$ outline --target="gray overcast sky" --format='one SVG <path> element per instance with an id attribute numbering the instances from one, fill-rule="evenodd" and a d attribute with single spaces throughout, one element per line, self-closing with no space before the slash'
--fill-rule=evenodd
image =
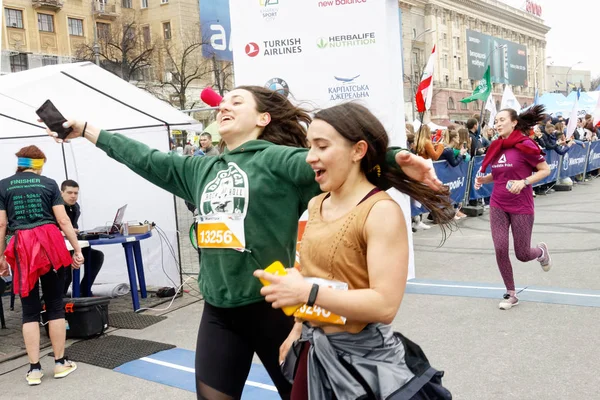
<path id="1" fill-rule="evenodd" d="M 542 16 L 546 25 L 552 27 L 547 36 L 547 55 L 553 57 L 547 62 L 554 61 L 555 65 L 565 66 L 569 67 L 580 61 L 583 63 L 573 69 L 591 71 L 593 77 L 600 75 L 600 52 L 594 49 L 597 35 L 597 18 L 600 13 L 600 2 L 589 0 L 533 0 L 542 7 Z M 514 7 L 524 9 L 526 0 L 500 0 Z"/>

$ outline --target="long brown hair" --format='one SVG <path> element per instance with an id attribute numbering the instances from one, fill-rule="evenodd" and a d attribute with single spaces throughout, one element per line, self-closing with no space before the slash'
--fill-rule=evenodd
<path id="1" fill-rule="evenodd" d="M 468 129 L 464 128 L 460 128 L 458 131 L 459 136 L 459 140 L 461 144 L 466 142 L 468 151 L 470 152 L 471 145 L 471 141 L 470 136 Z"/>
<path id="2" fill-rule="evenodd" d="M 260 113 L 269 113 L 271 117 L 271 121 L 264 129 L 258 139 L 269 141 L 275 144 L 296 147 L 308 147 L 308 142 L 306 136 L 307 128 L 311 121 L 311 117 L 306 110 L 292 104 L 287 97 L 275 91 L 258 86 L 240 86 L 235 89 L 242 89 L 248 91 L 252 94 L 257 105 L 257 111 Z"/>
<path id="3" fill-rule="evenodd" d="M 509 114 L 511 121 L 516 121 L 517 125 L 515 126 L 515 130 L 519 130 L 523 133 L 528 136 L 531 128 L 541 122 L 545 119 L 545 107 L 542 105 L 536 105 L 518 115 L 514 109 L 506 108 L 501 110 L 497 113 L 503 112 L 507 112 Z"/>
<path id="4" fill-rule="evenodd" d="M 427 154 L 426 153 L 425 147 L 428 142 L 431 143 L 431 130 L 429 126 L 425 124 L 422 124 L 418 131 L 416 136 L 415 149 L 415 153 L 419 155 Z"/>
<path id="5" fill-rule="evenodd" d="M 445 226 L 454 220 L 454 211 L 451 204 L 448 187 L 436 192 L 420 182 L 414 180 L 406 175 L 401 169 L 390 166 L 386 161 L 386 156 L 389 140 L 386 130 L 379 120 L 365 107 L 356 103 L 349 102 L 331 107 L 318 112 L 314 117 L 331 125 L 339 134 L 352 143 L 356 143 L 362 140 L 366 141 L 368 145 L 367 151 L 361 162 L 361 170 L 372 184 L 383 190 L 393 187 L 406 194 L 426 207 L 440 225 L 445 239 Z"/>
<path id="6" fill-rule="evenodd" d="M 21 148 L 15 155 L 20 158 L 43 159 L 46 163 L 47 159 L 43 151 L 38 148 L 35 144 Z M 26 170 L 32 168 L 26 167 L 17 167 L 17 172 L 22 172 Z"/>

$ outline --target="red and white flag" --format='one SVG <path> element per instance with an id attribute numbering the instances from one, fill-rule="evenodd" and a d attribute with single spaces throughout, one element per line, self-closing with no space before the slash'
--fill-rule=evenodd
<path id="1" fill-rule="evenodd" d="M 433 88 L 432 82 L 433 76 L 435 59 L 436 55 L 436 46 L 434 45 L 431 55 L 428 61 L 424 70 L 422 78 L 417 90 L 416 95 L 416 104 L 418 112 L 424 112 L 430 108 L 431 104 Z"/>

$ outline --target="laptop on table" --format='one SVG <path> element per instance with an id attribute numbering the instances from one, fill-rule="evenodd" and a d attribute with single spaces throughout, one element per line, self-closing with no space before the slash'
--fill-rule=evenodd
<path id="1" fill-rule="evenodd" d="M 102 226 L 95 227 L 94 229 L 88 230 L 81 232 L 88 235 L 101 234 L 116 234 L 120 233 L 124 218 L 124 216 L 127 206 L 127 204 L 118 209 L 113 222 L 112 225 Z"/>

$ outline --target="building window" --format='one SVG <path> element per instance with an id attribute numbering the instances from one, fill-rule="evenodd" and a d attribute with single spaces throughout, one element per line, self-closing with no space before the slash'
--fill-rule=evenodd
<path id="1" fill-rule="evenodd" d="M 132 8 L 132 0 L 122 0 L 122 8 L 130 8 L 128 9 Z"/>
<path id="2" fill-rule="evenodd" d="M 448 100 L 447 108 L 450 110 L 454 110 L 455 109 L 455 105 L 454 101 L 452 97 L 449 97 Z"/>
<path id="3" fill-rule="evenodd" d="M 463 81 L 462 78 L 457 79 L 459 80 L 459 89 L 463 89 L 462 88 Z"/>
<path id="4" fill-rule="evenodd" d="M 413 27 L 412 32 L 413 39 L 416 39 L 417 35 L 417 31 L 415 27 L 414 29 Z"/>
<path id="5" fill-rule="evenodd" d="M 442 67 L 444 68 L 448 68 L 448 55 L 446 54 L 445 53 L 442 57 Z"/>
<path id="6" fill-rule="evenodd" d="M 18 28 L 23 28 L 23 12 L 20 10 L 18 10 L 6 8 L 5 10 L 5 14 L 7 27 Z"/>
<path id="7" fill-rule="evenodd" d="M 499 100 L 497 100 L 496 103 L 496 109 L 499 110 L 501 109 L 501 104 Z"/>
<path id="8" fill-rule="evenodd" d="M 442 24 L 446 25 L 447 21 L 447 17 L 445 13 L 442 13 Z"/>
<path id="9" fill-rule="evenodd" d="M 150 27 L 148 26 L 143 26 L 142 29 L 143 41 L 145 48 L 148 48 L 150 46 L 151 42 Z"/>
<path id="10" fill-rule="evenodd" d="M 466 103 L 462 103 L 461 101 L 460 105 L 461 103 L 461 110 L 468 110 L 468 104 Z"/>
<path id="11" fill-rule="evenodd" d="M 168 2 L 168 0 L 161 0 L 161 4 L 167 4 Z"/>
<path id="12" fill-rule="evenodd" d="M 141 8 L 144 9 L 148 8 L 148 0 L 141 0 Z"/>
<path id="13" fill-rule="evenodd" d="M 99 23 L 96 24 L 97 28 L 97 35 L 98 39 L 103 40 L 108 40 L 110 36 L 110 24 L 97 22 Z"/>
<path id="14" fill-rule="evenodd" d="M 474 104 L 474 110 L 479 111 L 480 109 L 480 105 L 478 101 L 475 101 Z"/>
<path id="15" fill-rule="evenodd" d="M 457 67 L 458 71 L 461 71 L 461 57 L 457 57 Z"/>
<path id="16" fill-rule="evenodd" d="M 10 60 L 11 72 L 16 72 L 23 71 L 28 69 L 28 59 L 27 54 L 23 53 L 19 53 L 16 55 L 12 55 L 10 56 Z"/>
<path id="17" fill-rule="evenodd" d="M 163 25 L 164 39 L 166 40 L 170 40 L 171 38 L 171 27 L 170 22 L 164 22 Z"/>
<path id="18" fill-rule="evenodd" d="M 50 32 L 54 32 L 53 19 L 52 15 L 44 14 L 38 14 L 38 27 L 39 31 Z"/>
<path id="19" fill-rule="evenodd" d="M 456 44 L 455 45 L 456 50 L 460 50 L 460 41 L 461 43 L 460 37 L 455 37 Z"/>
<path id="20" fill-rule="evenodd" d="M 71 18 L 68 18 L 68 27 L 69 33 L 70 35 L 79 36 L 83 36 L 83 20 Z"/>
<path id="21" fill-rule="evenodd" d="M 42 59 L 42 66 L 55 65 L 59 64 L 58 63 L 58 57 L 56 56 L 52 56 L 44 55 Z"/>
<path id="22" fill-rule="evenodd" d="M 130 42 L 134 41 L 135 39 L 136 30 L 136 26 L 132 24 L 124 24 L 123 27 L 123 38 Z"/>

